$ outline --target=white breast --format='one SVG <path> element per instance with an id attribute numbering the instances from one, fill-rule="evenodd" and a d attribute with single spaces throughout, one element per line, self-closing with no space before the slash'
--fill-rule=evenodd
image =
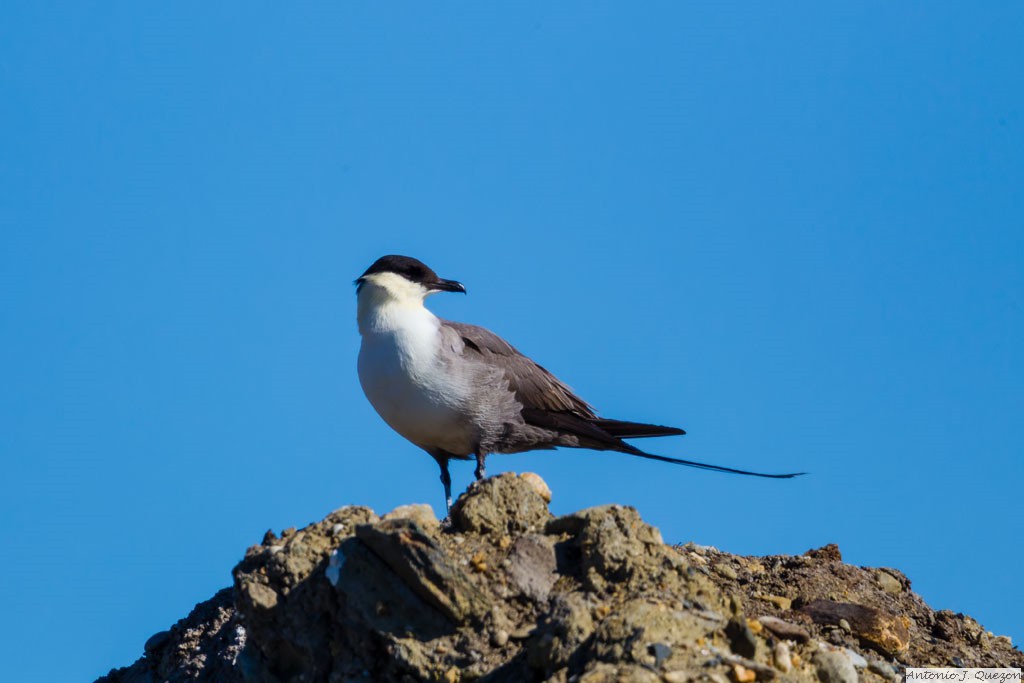
<path id="1" fill-rule="evenodd" d="M 365 394 L 378 413 L 394 430 L 413 443 L 424 448 L 437 448 L 456 455 L 471 455 L 478 437 L 465 411 L 469 391 L 447 372 L 439 357 L 441 341 L 440 321 L 424 307 L 390 303 L 374 307 L 360 323 L 362 339 L 358 362 L 359 378 Z"/>

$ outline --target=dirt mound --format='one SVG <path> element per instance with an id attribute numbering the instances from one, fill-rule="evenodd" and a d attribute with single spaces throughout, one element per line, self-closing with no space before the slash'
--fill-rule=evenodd
<path id="1" fill-rule="evenodd" d="M 897 570 L 860 568 L 844 564 L 834 545 L 796 556 L 742 557 L 695 545 L 671 546 L 629 506 L 601 506 L 554 518 L 546 508 L 551 494 L 537 476 L 505 474 L 474 484 L 453 507 L 450 526 L 440 524 L 428 506 L 406 506 L 381 517 L 364 507 L 345 507 L 307 528 L 267 534 L 234 569 L 234 583 L 168 630 L 149 638 L 142 659 L 99 680 L 107 682 L 208 681 L 257 683 L 391 681 L 637 681 L 747 683 L 777 679 L 851 683 L 861 680 L 899 680 L 904 666 L 1024 666 L 1024 655 L 1005 638 L 993 636 L 968 616 L 930 609 Z"/>

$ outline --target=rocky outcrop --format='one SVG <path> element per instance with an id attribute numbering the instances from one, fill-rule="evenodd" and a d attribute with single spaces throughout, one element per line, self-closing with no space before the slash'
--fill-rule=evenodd
<path id="1" fill-rule="evenodd" d="M 581 681 L 712 681 L 716 683 L 782 680 L 836 682 L 899 680 L 903 666 L 1023 666 L 1024 656 L 1005 638 L 993 636 L 968 616 L 931 610 L 910 588 L 910 581 L 897 570 L 860 568 L 844 564 L 837 547 L 829 546 L 798 556 L 742 557 L 695 545 L 671 546 L 629 506 L 607 505 L 555 518 L 547 508 L 551 493 L 536 475 L 505 474 L 475 483 L 453 506 L 450 524 L 439 523 L 428 506 L 405 506 L 381 517 L 365 507 L 343 507 L 304 529 L 267 534 L 234 569 L 234 582 L 173 627 L 149 639 L 142 659 L 99 680 L 108 682 L 335 683 L 366 681 Z"/>

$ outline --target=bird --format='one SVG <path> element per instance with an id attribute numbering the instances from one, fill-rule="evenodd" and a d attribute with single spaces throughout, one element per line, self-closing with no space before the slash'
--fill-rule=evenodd
<path id="1" fill-rule="evenodd" d="M 594 408 L 549 371 L 519 351 L 503 338 L 483 327 L 439 318 L 424 306 L 426 298 L 440 292 L 467 293 L 463 283 L 439 277 L 436 272 L 415 258 L 399 255 L 380 256 L 355 282 L 357 297 L 357 320 L 361 341 L 358 359 L 358 377 L 367 399 L 386 424 L 407 440 L 427 452 L 439 464 L 447 511 L 452 505 L 450 460 L 476 460 L 476 480 L 486 477 L 485 460 L 490 453 L 515 453 L 564 447 L 611 451 L 705 470 L 778 479 L 792 478 L 804 473 L 766 474 L 653 454 L 627 443 L 624 439 L 684 435 L 680 428 L 599 417 Z"/>

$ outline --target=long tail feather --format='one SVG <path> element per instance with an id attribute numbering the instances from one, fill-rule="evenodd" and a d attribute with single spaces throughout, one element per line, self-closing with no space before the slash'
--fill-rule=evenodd
<path id="1" fill-rule="evenodd" d="M 618 451 L 639 457 L 680 465 L 701 469 L 741 475 L 780 479 L 792 478 L 806 474 L 805 472 L 774 474 L 755 472 L 686 460 L 651 454 L 624 444 L 628 448 Z"/>
<path id="2" fill-rule="evenodd" d="M 791 478 L 806 474 L 802 472 L 796 473 L 772 474 L 755 472 L 657 455 L 645 452 L 623 441 L 622 438 L 638 438 L 642 435 L 656 436 L 677 434 L 683 431 L 673 428 L 603 419 L 585 418 L 566 412 L 553 412 L 524 408 L 522 412 L 523 416 L 529 424 L 570 434 L 580 437 L 579 447 L 614 451 L 654 460 L 701 469 L 741 475 L 780 479 Z M 653 430 L 667 430 L 663 433 L 654 434 Z M 614 433 L 617 424 L 620 431 L 629 433 Z M 612 426 L 612 432 L 607 428 L 610 422 Z"/>

